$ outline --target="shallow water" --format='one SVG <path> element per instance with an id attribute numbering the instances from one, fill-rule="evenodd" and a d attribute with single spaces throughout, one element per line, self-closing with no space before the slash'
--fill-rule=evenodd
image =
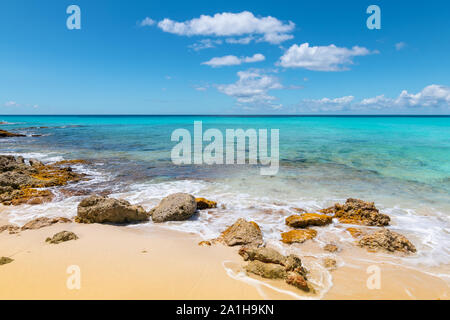
<path id="1" fill-rule="evenodd" d="M 450 253 L 450 117 L 247 117 L 155 116 L 1 116 L 0 121 L 8 122 L 0 128 L 27 134 L 27 138 L 0 139 L 0 154 L 18 154 L 47 161 L 82 158 L 93 161 L 90 165 L 77 165 L 75 169 L 88 173 L 92 179 L 76 186 L 93 191 L 110 191 L 114 196 L 125 198 L 148 209 L 156 205 L 161 198 L 173 192 L 186 192 L 216 200 L 225 207 L 202 211 L 199 216 L 184 222 L 167 223 L 168 228 L 197 233 L 206 239 L 215 237 L 239 217 L 251 219 L 261 225 L 266 242 L 283 250 L 290 250 L 279 243 L 280 232 L 288 230 L 283 221 L 297 206 L 309 210 L 316 210 L 351 197 L 374 201 L 379 209 L 392 217 L 392 229 L 405 235 L 417 246 L 418 254 L 400 259 L 402 263 L 417 267 L 438 268 L 449 276 Z M 203 129 L 216 128 L 225 133 L 225 129 L 280 129 L 280 170 L 276 176 L 260 176 L 258 166 L 244 165 L 193 165 L 175 166 L 170 159 L 170 151 L 176 143 L 169 140 L 174 129 L 183 128 L 193 131 L 193 121 L 203 121 Z M 74 216 L 80 196 L 66 199 L 61 196 L 58 201 L 40 206 L 22 206 L 18 208 L 7 208 L 11 222 L 22 223 L 36 216 L 61 216 Z M 322 228 L 315 242 L 323 244 L 333 239 L 349 244 L 353 241 L 342 225 L 333 224 Z M 152 228 L 150 223 L 133 227 Z M 30 137 L 39 133 L 41 137 Z"/>

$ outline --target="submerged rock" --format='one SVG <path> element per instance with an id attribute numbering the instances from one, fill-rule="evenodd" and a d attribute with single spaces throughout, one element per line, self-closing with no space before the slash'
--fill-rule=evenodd
<path id="1" fill-rule="evenodd" d="M 382 249 L 391 252 L 416 253 L 416 248 L 407 238 L 400 234 L 387 229 L 383 229 L 364 236 L 358 242 L 359 246 L 367 248 L 370 250 L 375 251 Z"/>
<path id="2" fill-rule="evenodd" d="M 332 270 L 336 269 L 337 265 L 337 263 L 335 259 L 329 258 L 324 258 L 323 261 L 323 265 L 328 269 Z"/>
<path id="3" fill-rule="evenodd" d="M 295 228 L 305 228 L 309 226 L 322 226 L 328 224 L 332 222 L 332 217 L 328 216 L 324 214 L 310 213 L 305 213 L 301 215 L 292 215 L 288 217 L 287 217 L 285 221 L 288 226 Z"/>
<path id="4" fill-rule="evenodd" d="M 76 240 L 79 238 L 78 237 L 75 233 L 68 231 L 62 231 L 58 233 L 56 233 L 51 239 L 50 237 L 46 239 L 46 242 L 48 242 L 52 244 L 59 244 L 59 243 L 68 241 L 72 240 Z"/>
<path id="5" fill-rule="evenodd" d="M 288 232 L 285 232 L 281 234 L 282 240 L 281 239 L 282 242 L 287 244 L 298 243 L 302 243 L 308 240 L 312 239 L 317 235 L 317 231 L 312 229 L 306 229 L 302 230 L 292 230 Z"/>
<path id="6" fill-rule="evenodd" d="M 217 202 L 203 198 L 195 198 L 195 200 L 197 204 L 197 209 L 200 210 L 215 208 L 217 207 Z"/>
<path id="7" fill-rule="evenodd" d="M 150 212 L 153 222 L 159 223 L 167 221 L 181 221 L 189 219 L 190 217 L 194 215 L 197 209 L 197 204 L 194 197 L 192 195 L 184 193 L 175 193 L 163 198 L 157 207 L 153 208 Z"/>
<path id="8" fill-rule="evenodd" d="M 133 222 L 146 221 L 149 219 L 149 215 L 141 206 L 131 205 L 128 201 L 110 198 L 103 196 L 93 195 L 82 200 L 79 204 L 77 210 L 77 216 L 75 221 L 81 223 L 129 223 Z"/>
<path id="9" fill-rule="evenodd" d="M 260 276 L 264 278 L 273 279 L 286 279 L 286 269 L 282 265 L 271 263 L 266 263 L 256 260 L 250 262 L 245 266 L 246 271 Z"/>
<path id="10" fill-rule="evenodd" d="M 2 265 L 10 263 L 14 261 L 14 260 L 8 257 L 0 257 L 0 265 Z"/>
<path id="11" fill-rule="evenodd" d="M 228 228 L 222 233 L 221 238 L 228 246 L 240 245 L 259 246 L 263 244 L 263 240 L 262 233 L 258 225 L 254 221 L 249 222 L 242 218 L 239 218 L 233 225 Z"/>
<path id="12" fill-rule="evenodd" d="M 335 244 L 329 243 L 331 244 L 326 244 L 323 249 L 326 251 L 333 253 L 338 251 L 339 249 Z"/>
<path id="13" fill-rule="evenodd" d="M 20 134 L 9 132 L 5 130 L 0 130 L 0 138 L 11 137 L 25 137 L 25 135 L 21 134 Z"/>
<path id="14" fill-rule="evenodd" d="M 21 230 L 29 230 L 38 229 L 52 225 L 58 223 L 68 223 L 72 222 L 70 219 L 62 217 L 55 218 L 41 217 L 32 220 L 28 222 L 23 226 L 22 226 Z"/>
<path id="15" fill-rule="evenodd" d="M 365 233 L 362 229 L 358 228 L 350 227 L 352 228 L 347 228 L 346 231 L 348 231 L 351 235 L 353 238 L 357 239 L 365 235 Z"/>
<path id="16" fill-rule="evenodd" d="M 366 202 L 362 200 L 350 198 L 346 200 L 345 204 L 340 204 L 336 203 L 334 206 L 324 209 L 320 210 L 320 212 L 325 213 L 334 213 L 334 217 L 339 219 L 338 220 L 342 223 L 358 224 L 370 226 L 385 226 L 389 225 L 390 220 L 390 216 L 380 213 L 379 211 L 375 206 L 373 202 Z"/>

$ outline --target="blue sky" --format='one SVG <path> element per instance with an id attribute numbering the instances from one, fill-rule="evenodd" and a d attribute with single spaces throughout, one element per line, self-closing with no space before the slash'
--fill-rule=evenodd
<path id="1" fill-rule="evenodd" d="M 0 4 L 0 114 L 331 114 L 450 114 L 450 24 L 448 18 L 450 3 L 446 1 L 242 1 L 169 1 L 3 0 Z M 68 30 L 66 8 L 73 3 L 81 8 L 81 30 Z M 381 30 L 369 30 L 366 25 L 368 5 L 377 4 L 381 10 Z"/>

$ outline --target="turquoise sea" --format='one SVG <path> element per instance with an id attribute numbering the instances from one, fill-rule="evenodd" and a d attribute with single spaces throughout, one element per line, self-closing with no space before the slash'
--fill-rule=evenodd
<path id="1" fill-rule="evenodd" d="M 0 128 L 25 134 L 27 138 L 10 138 L 0 140 L 0 154 L 18 154 L 47 161 L 63 159 L 91 159 L 91 164 L 75 168 L 90 174 L 92 179 L 77 186 L 95 192 L 106 190 L 148 208 L 156 204 L 160 198 L 173 192 L 188 192 L 213 199 L 224 205 L 213 215 L 202 214 L 191 221 L 169 224 L 171 228 L 198 233 L 205 238 L 216 236 L 228 225 L 241 216 L 250 218 L 260 223 L 267 240 L 278 241 L 280 232 L 286 230 L 283 221 L 293 207 L 315 210 L 352 197 L 375 202 L 380 209 L 392 217 L 392 228 L 408 236 L 418 247 L 418 254 L 404 260 L 412 265 L 450 266 L 450 117 L 316 116 L 296 117 L 242 116 L 0 116 Z M 280 129 L 280 169 L 276 176 L 262 176 L 255 165 L 173 165 L 169 154 L 176 143 L 171 141 L 171 133 L 178 128 L 193 130 L 194 121 L 202 121 L 203 129 L 216 128 L 225 133 L 225 129 Z M 62 197 L 56 203 L 10 210 L 11 221 L 20 223 L 36 215 L 57 215 L 62 208 L 67 216 L 75 216 L 77 199 L 66 199 Z M 319 236 L 317 241 L 326 241 Z"/>

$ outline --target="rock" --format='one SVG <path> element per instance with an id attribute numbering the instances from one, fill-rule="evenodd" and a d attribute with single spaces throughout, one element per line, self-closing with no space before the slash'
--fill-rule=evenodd
<path id="1" fill-rule="evenodd" d="M 288 217 L 287 217 L 285 221 L 288 226 L 295 228 L 305 228 L 309 226 L 322 226 L 328 224 L 332 222 L 332 217 L 323 214 L 309 213 L 305 213 L 301 215 L 292 215 Z"/>
<path id="2" fill-rule="evenodd" d="M 28 222 L 23 226 L 22 226 L 21 230 L 31 230 L 38 229 L 52 225 L 58 223 L 68 223 L 72 222 L 70 219 L 62 217 L 54 218 L 42 217 L 34 219 Z"/>
<path id="3" fill-rule="evenodd" d="M 206 198 L 195 198 L 195 200 L 197 204 L 197 209 L 200 210 L 215 208 L 217 207 L 217 202 L 205 199 Z"/>
<path id="4" fill-rule="evenodd" d="M 47 242 L 54 244 L 59 244 L 59 243 L 68 241 L 72 240 L 76 240 L 79 238 L 78 237 L 75 233 L 68 231 L 63 231 L 56 233 L 51 239 L 50 237 L 46 239 L 46 243 Z"/>
<path id="5" fill-rule="evenodd" d="M 21 196 L 15 197 L 15 198 L 11 200 L 11 204 L 14 205 L 26 204 L 35 205 L 53 201 L 54 195 L 51 191 L 47 190 L 39 190 L 32 188 L 22 188 L 24 189 L 20 189 L 19 194 Z"/>
<path id="6" fill-rule="evenodd" d="M 93 195 L 82 200 L 79 204 L 77 210 L 77 216 L 75 221 L 81 223 L 128 223 L 142 221 L 147 221 L 150 215 L 140 206 L 131 205 L 128 201 L 110 198 L 103 196 Z"/>
<path id="7" fill-rule="evenodd" d="M 4 231 L 9 231 L 9 234 L 15 234 L 19 232 L 20 231 L 20 227 L 11 224 L 7 224 L 7 225 L 0 226 L 0 233 L 2 233 Z"/>
<path id="8" fill-rule="evenodd" d="M 262 233 L 258 225 L 254 221 L 249 222 L 242 218 L 239 218 L 233 225 L 228 228 L 222 233 L 221 238 L 228 246 L 240 245 L 259 246 L 263 244 L 263 240 Z"/>
<path id="9" fill-rule="evenodd" d="M 0 130 L 0 138 L 11 137 L 25 137 L 25 135 L 21 134 L 14 133 L 3 130 Z"/>
<path id="10" fill-rule="evenodd" d="M 292 285 L 304 291 L 309 292 L 310 290 L 308 283 L 304 277 L 304 276 L 294 272 L 290 272 L 287 274 L 286 283 L 289 283 L 287 284 Z"/>
<path id="11" fill-rule="evenodd" d="M 10 263 L 14 261 L 14 260 L 8 257 L 0 257 L 0 265 L 2 265 Z"/>
<path id="12" fill-rule="evenodd" d="M 328 269 L 332 270 L 336 269 L 337 263 L 335 259 L 329 258 L 324 258 L 323 261 L 323 265 Z"/>
<path id="13" fill-rule="evenodd" d="M 336 252 L 340 249 L 334 244 L 327 244 L 324 246 L 324 250 L 332 253 Z"/>
<path id="14" fill-rule="evenodd" d="M 375 251 L 382 249 L 391 252 L 416 253 L 416 248 L 407 238 L 400 234 L 387 229 L 383 229 L 364 236 L 358 242 L 359 246 L 367 248 L 370 250 Z"/>
<path id="15" fill-rule="evenodd" d="M 10 187 L 14 189 L 18 189 L 22 186 L 28 186 L 33 185 L 38 182 L 34 179 L 34 178 L 27 174 L 19 172 L 9 171 L 0 174 L 0 186 L 5 187 Z"/>
<path id="16" fill-rule="evenodd" d="M 197 204 L 193 196 L 185 193 L 176 193 L 166 197 L 162 199 L 158 206 L 152 209 L 150 212 L 153 222 L 159 223 L 167 221 L 180 221 L 189 219 L 195 213 L 197 208 Z"/>
<path id="17" fill-rule="evenodd" d="M 358 228 L 350 227 L 352 228 L 347 228 L 346 231 L 348 231 L 351 235 L 352 237 L 356 239 L 361 237 L 361 236 L 365 235 L 365 232 L 362 230 Z"/>
<path id="18" fill-rule="evenodd" d="M 264 247 L 254 248 L 242 247 L 239 251 L 239 253 L 243 258 L 246 261 L 250 260 L 251 261 L 257 260 L 266 263 L 272 263 L 276 264 L 285 265 L 286 263 L 286 257 L 281 254 L 277 251 L 273 249 Z"/>
<path id="19" fill-rule="evenodd" d="M 292 230 L 288 232 L 285 232 L 281 234 L 282 240 L 281 239 L 282 242 L 287 244 L 298 243 L 302 243 L 306 241 L 307 240 L 312 239 L 317 235 L 317 231 L 312 229 L 306 229 L 304 230 Z"/>
<path id="20" fill-rule="evenodd" d="M 200 246 L 210 246 L 212 245 L 210 241 L 201 241 L 197 244 Z"/>
<path id="21" fill-rule="evenodd" d="M 349 198 L 343 205 L 337 203 L 332 207 L 325 209 L 319 211 L 325 213 L 334 213 L 334 217 L 339 219 L 338 220 L 342 223 L 358 224 L 370 226 L 385 226 L 389 225 L 390 217 L 384 214 L 380 213 L 378 209 L 375 206 L 373 202 L 366 202 L 362 200 Z"/>
<path id="22" fill-rule="evenodd" d="M 307 272 L 307 271 L 302 265 L 301 260 L 298 256 L 291 254 L 286 259 L 285 264 L 284 264 L 287 271 L 291 271 L 295 272 L 304 276 L 306 276 Z"/>
<path id="23" fill-rule="evenodd" d="M 252 261 L 250 261 L 245 268 L 247 272 L 249 272 L 260 276 L 264 278 L 273 279 L 282 279 L 286 278 L 286 271 L 284 267 L 282 265 L 270 263 L 266 263 L 256 260 Z"/>

